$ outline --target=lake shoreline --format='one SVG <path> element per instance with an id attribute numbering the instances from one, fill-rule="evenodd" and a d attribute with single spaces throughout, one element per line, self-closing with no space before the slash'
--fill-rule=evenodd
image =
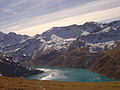
<path id="1" fill-rule="evenodd" d="M 112 79 L 96 73 L 91 71 L 87 69 L 75 68 L 68 68 L 56 67 L 40 66 L 36 66 L 38 67 L 33 67 L 38 70 L 44 71 L 44 73 L 34 75 L 27 77 L 24 78 L 29 79 L 33 79 L 44 80 L 48 80 L 63 81 L 68 81 L 72 82 L 70 81 L 79 82 L 98 82 L 113 81 L 117 81 L 114 79 Z"/>

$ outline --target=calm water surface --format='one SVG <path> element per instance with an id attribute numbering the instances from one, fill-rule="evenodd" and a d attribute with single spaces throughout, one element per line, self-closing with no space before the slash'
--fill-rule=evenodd
<path id="1" fill-rule="evenodd" d="M 69 81 L 84 82 L 101 82 L 112 81 L 116 81 L 114 80 L 109 78 L 93 72 L 89 71 L 85 69 L 81 69 L 77 68 L 78 69 L 74 68 L 65 68 L 51 67 L 35 67 L 39 70 L 43 70 L 44 72 L 44 73 L 31 76 L 25 78 L 29 79 L 33 79 L 44 80 L 49 80 L 64 81 Z"/>

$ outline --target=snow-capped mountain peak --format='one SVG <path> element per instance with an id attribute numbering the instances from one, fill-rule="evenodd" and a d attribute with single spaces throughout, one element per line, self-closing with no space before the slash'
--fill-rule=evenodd
<path id="1" fill-rule="evenodd" d="M 15 33 L 11 33 L 5 34 L 1 32 L 0 33 L 0 51 L 10 55 L 18 60 L 27 60 L 31 59 L 32 55 L 34 55 L 34 53 L 39 51 L 43 54 L 47 54 L 51 52 L 53 52 L 52 53 L 57 51 L 57 53 L 60 52 L 60 53 L 65 52 L 70 44 L 75 41 L 77 42 L 78 41 L 83 41 L 79 43 L 81 44 L 78 44 L 79 42 L 75 45 L 77 45 L 76 47 L 84 46 L 89 45 L 91 50 L 95 51 L 104 50 L 105 46 L 109 45 L 111 45 L 107 47 L 111 47 L 116 41 L 120 40 L 120 20 L 109 23 L 103 23 L 105 24 L 94 22 L 88 22 L 82 25 L 73 25 L 61 27 L 54 27 L 47 31 L 41 34 L 38 34 L 32 37 L 31 37 L 24 35 L 19 35 Z M 75 49 L 75 46 L 74 47 Z"/>

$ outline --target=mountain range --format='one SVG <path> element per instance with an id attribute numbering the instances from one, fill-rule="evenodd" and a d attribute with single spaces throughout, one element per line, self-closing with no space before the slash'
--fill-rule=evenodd
<path id="1" fill-rule="evenodd" d="M 0 32 L 0 52 L 3 54 L 13 58 L 16 61 L 27 66 L 50 66 L 69 67 L 82 68 L 86 68 L 104 75 L 109 77 L 114 78 L 120 79 L 120 71 L 115 69 L 120 67 L 119 60 L 119 52 L 120 32 L 120 20 L 119 20 L 108 23 L 88 22 L 82 25 L 76 25 L 76 24 L 68 26 L 60 27 L 54 27 L 49 30 L 48 30 L 41 34 L 38 34 L 32 37 L 30 36 L 25 35 L 21 35 L 11 32 L 7 34 Z M 114 67 L 115 70 L 111 70 L 117 74 L 111 75 L 110 70 Z M 115 53 L 116 53 L 118 58 L 114 60 L 113 58 Z M 118 62 L 117 65 L 113 63 L 117 62 Z M 111 60 L 111 58 L 112 54 L 113 56 Z M 108 63 L 106 64 L 104 66 L 104 63 Z M 111 52 L 116 51 L 113 53 Z M 109 55 L 109 56 L 106 55 L 110 54 Z"/>

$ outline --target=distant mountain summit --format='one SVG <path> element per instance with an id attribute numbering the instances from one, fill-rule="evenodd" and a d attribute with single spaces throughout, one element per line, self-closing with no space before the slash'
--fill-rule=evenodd
<path id="1" fill-rule="evenodd" d="M 11 32 L 7 34 L 0 32 L 0 38 L 1 36 L 0 40 L 0 44 L 1 48 L 8 46 L 10 46 L 16 44 L 20 42 L 22 42 L 22 40 L 24 40 L 28 38 L 30 36 L 17 34 L 13 32 Z"/>
<path id="2" fill-rule="evenodd" d="M 93 22 L 88 22 L 82 25 L 76 25 L 76 24 L 68 26 L 62 27 L 54 27 L 47 31 L 42 34 L 39 34 L 32 37 L 30 37 L 26 35 L 21 35 L 11 32 L 7 34 L 0 32 L 0 50 L 1 52 L 6 54 L 9 55 L 15 59 L 20 61 L 29 60 L 32 58 L 34 58 L 35 53 L 39 51 L 44 55 L 51 52 L 52 51 L 57 51 L 58 53 L 62 53 L 66 51 L 67 51 L 69 44 L 78 39 L 85 43 L 84 47 L 85 46 L 87 45 L 91 46 L 89 47 L 91 52 L 98 52 L 102 50 L 104 50 L 105 46 L 107 46 L 109 47 L 115 43 L 115 41 L 116 41 L 120 40 L 120 20 L 116 21 L 114 21 L 109 23 L 101 24 L 103 23 Z"/>

